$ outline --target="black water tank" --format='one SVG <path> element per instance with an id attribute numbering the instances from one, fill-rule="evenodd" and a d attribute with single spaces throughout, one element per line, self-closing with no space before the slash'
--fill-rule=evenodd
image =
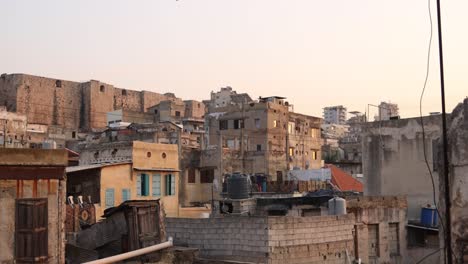
<path id="1" fill-rule="evenodd" d="M 228 179 L 227 189 L 228 197 L 232 199 L 245 199 L 250 197 L 250 185 L 248 177 L 244 175 L 242 175 L 238 173 L 233 173 Z"/>

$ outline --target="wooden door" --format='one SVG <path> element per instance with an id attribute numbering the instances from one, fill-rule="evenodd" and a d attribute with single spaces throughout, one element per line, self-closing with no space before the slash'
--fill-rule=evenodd
<path id="1" fill-rule="evenodd" d="M 16 218 L 15 239 L 16 259 L 17 263 L 43 263 L 47 261 L 48 257 L 48 213 L 47 198 L 35 199 L 16 199 Z"/>

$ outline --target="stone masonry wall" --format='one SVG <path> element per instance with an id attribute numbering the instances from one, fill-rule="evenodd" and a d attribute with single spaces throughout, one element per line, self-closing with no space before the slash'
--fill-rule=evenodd
<path id="1" fill-rule="evenodd" d="M 324 216 L 302 217 L 268 217 L 269 263 L 273 264 L 290 263 L 346 263 L 346 256 L 348 253 L 350 261 L 354 259 L 354 242 L 353 237 L 354 221 L 351 214 L 341 216 Z"/>
<path id="2" fill-rule="evenodd" d="M 3 74 L 0 78 L 0 106 L 5 105 L 9 111 L 15 111 L 28 117 L 28 123 L 35 123 L 49 125 L 57 125 L 62 127 L 76 130 L 79 128 L 87 130 L 94 128 L 101 128 L 106 126 L 106 112 L 121 109 L 142 112 L 146 112 L 147 108 L 170 98 L 165 95 L 147 91 L 139 91 L 117 88 L 109 84 L 94 80 L 87 82 L 78 82 L 21 74 Z"/>
<path id="3" fill-rule="evenodd" d="M 268 226 L 266 217 L 228 217 L 224 218 L 188 219 L 180 218 L 166 218 L 166 229 L 168 236 L 172 236 L 176 245 L 180 245 L 192 247 L 200 249 L 200 255 L 207 258 L 222 259 L 240 261 L 247 261 L 263 263 L 267 263 L 268 251 Z"/>
<path id="4" fill-rule="evenodd" d="M 353 235 L 354 221 L 352 215 L 338 216 L 290 217 L 279 216 L 271 217 L 233 217 L 198 219 L 167 218 L 167 234 L 173 237 L 175 245 L 183 245 L 200 249 L 200 255 L 207 258 L 264 263 L 344 263 L 348 252 L 350 260 L 354 259 L 353 254 L 354 246 Z"/>

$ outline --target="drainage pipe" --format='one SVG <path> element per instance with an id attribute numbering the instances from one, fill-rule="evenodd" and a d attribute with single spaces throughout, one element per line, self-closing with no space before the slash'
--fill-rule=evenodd
<path id="1" fill-rule="evenodd" d="M 113 263 L 134 257 L 150 253 L 155 251 L 173 246 L 173 242 L 171 237 L 170 236 L 169 241 L 136 250 L 128 252 L 97 260 L 83 263 L 84 264 L 102 264 Z"/>

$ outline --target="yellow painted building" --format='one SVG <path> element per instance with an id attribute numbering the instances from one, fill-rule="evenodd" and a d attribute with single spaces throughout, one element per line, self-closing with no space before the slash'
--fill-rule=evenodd
<path id="1" fill-rule="evenodd" d="M 178 151 L 177 145 L 169 144 L 159 144 L 134 141 L 132 148 L 132 162 L 126 162 L 84 165 L 67 168 L 67 177 L 69 180 L 67 184 L 67 195 L 76 197 L 81 195 L 86 202 L 90 196 L 91 202 L 95 204 L 97 217 L 102 216 L 105 209 L 116 206 L 127 200 L 144 200 L 161 199 L 166 215 L 170 217 L 179 217 L 179 201 L 178 197 L 179 189 L 179 174 Z"/>

